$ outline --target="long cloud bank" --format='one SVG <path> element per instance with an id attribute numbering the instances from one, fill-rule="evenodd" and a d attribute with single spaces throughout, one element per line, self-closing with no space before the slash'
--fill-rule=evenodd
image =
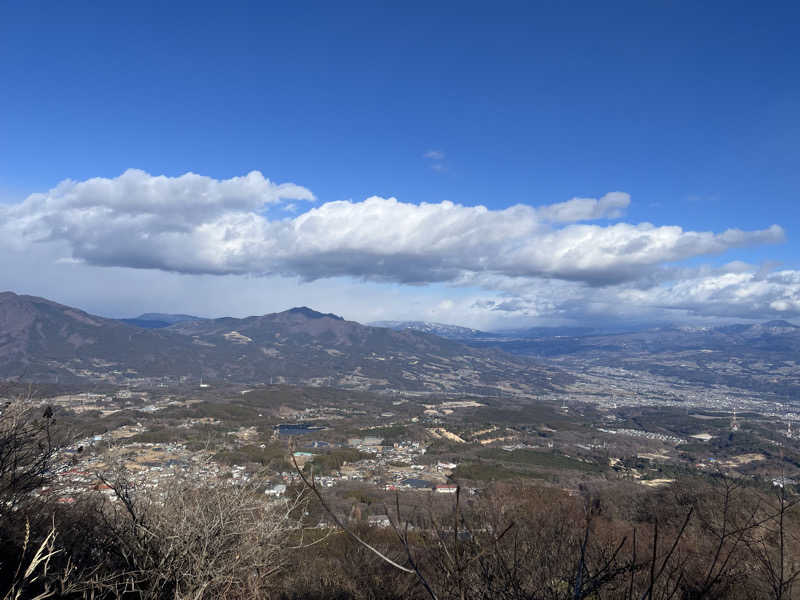
<path id="1" fill-rule="evenodd" d="M 338 276 L 407 283 L 456 282 L 484 273 L 507 278 L 544 278 L 604 286 L 640 280 L 669 263 L 703 255 L 718 254 L 733 248 L 783 241 L 784 233 L 778 225 L 756 231 L 728 230 L 720 233 L 687 231 L 677 226 L 657 226 L 647 223 L 590 224 L 585 221 L 622 217 L 631 200 L 627 194 L 615 191 L 598 199 L 580 198 L 540 207 L 518 205 L 502 210 L 490 210 L 482 206 L 469 207 L 447 202 L 432 204 L 403 203 L 393 198 L 372 197 L 360 202 L 338 201 L 316 206 L 294 218 L 273 218 L 268 214 L 272 205 L 316 200 L 310 190 L 295 184 L 274 184 L 258 172 L 222 181 L 189 173 L 178 177 L 153 176 L 138 170 L 130 170 L 115 178 L 96 178 L 80 182 L 66 181 L 46 193 L 33 194 L 19 204 L 0 208 L 0 234 L 17 248 L 33 242 L 60 242 L 68 244 L 73 258 L 94 265 L 129 267 L 198 274 L 289 274 L 310 280 Z"/>
<path id="2" fill-rule="evenodd" d="M 661 282 L 652 284 L 629 283 L 593 288 L 567 281 L 515 280 L 496 278 L 479 282 L 483 288 L 500 292 L 471 298 L 460 309 L 474 315 L 488 312 L 496 314 L 502 320 L 518 320 L 533 317 L 560 318 L 567 321 L 594 322 L 598 319 L 639 320 L 670 320 L 683 317 L 702 320 L 711 318 L 754 319 L 794 318 L 800 316 L 800 270 L 784 270 L 767 272 L 753 265 L 736 262 L 712 269 L 708 267 L 668 270 L 660 274 Z"/>
<path id="3" fill-rule="evenodd" d="M 311 280 L 345 276 L 357 279 L 417 284 L 441 282 L 483 290 L 446 303 L 452 313 L 437 313 L 443 320 L 462 321 L 493 314 L 501 321 L 542 317 L 589 322 L 598 318 L 719 318 L 800 317 L 800 270 L 767 271 L 740 262 L 719 267 L 688 265 L 683 260 L 724 253 L 730 249 L 783 241 L 785 232 L 777 225 L 757 231 L 728 230 L 721 232 L 687 231 L 680 227 L 621 222 L 631 201 L 627 193 L 613 191 L 599 198 L 578 198 L 543 206 L 517 205 L 501 210 L 443 202 L 432 204 L 405 203 L 393 198 L 372 197 L 359 202 L 341 201 L 318 205 L 311 191 L 297 184 L 272 182 L 257 171 L 223 181 L 190 173 L 177 177 L 154 176 L 132 169 L 117 177 L 63 182 L 50 191 L 31 195 L 19 204 L 0 206 L 0 247 L 28 250 L 33 244 L 70 253 L 62 261 L 193 274 L 285 275 Z M 290 209 L 301 213 L 287 219 Z"/>

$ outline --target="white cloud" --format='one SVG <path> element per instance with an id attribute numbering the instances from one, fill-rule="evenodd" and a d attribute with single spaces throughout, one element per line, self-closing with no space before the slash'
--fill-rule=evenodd
<path id="1" fill-rule="evenodd" d="M 0 251 L 0 289 L 43 296 L 107 316 L 134 316 L 143 312 L 184 312 L 209 316 L 245 316 L 283 310 L 292 306 L 306 305 L 364 322 L 385 319 L 418 319 L 445 322 L 486 329 L 532 325 L 585 324 L 606 326 L 613 323 L 684 322 L 707 324 L 722 319 L 800 319 L 800 270 L 771 271 L 738 261 L 721 267 L 669 268 L 653 273 L 650 282 L 635 281 L 602 287 L 591 287 L 579 282 L 551 279 L 510 277 L 486 272 L 469 274 L 454 282 L 417 286 L 363 282 L 348 277 L 322 279 L 308 283 L 299 282 L 296 277 L 251 277 L 244 275 L 185 275 L 156 270 L 97 267 L 62 258 L 70 251 L 64 242 L 34 245 L 22 253 Z"/>
<path id="2" fill-rule="evenodd" d="M 627 290 L 620 295 L 623 302 L 630 302 L 655 307 L 684 310 L 693 314 L 720 317 L 743 317 L 756 318 L 795 317 L 800 316 L 800 270 L 783 270 L 765 274 L 754 270 L 724 272 L 678 281 L 668 286 L 661 286 L 646 290 Z"/>
<path id="3" fill-rule="evenodd" d="M 152 176 L 140 170 L 129 169 L 117 178 L 94 178 L 81 182 L 66 180 L 47 192 L 32 194 L 21 204 L 8 208 L 1 214 L 28 238 L 63 238 L 94 226 L 112 229 L 119 227 L 155 234 L 172 231 L 185 232 L 230 214 L 257 213 L 267 205 L 280 203 L 285 200 L 314 201 L 314 195 L 307 189 L 291 183 L 275 184 L 255 170 L 244 176 L 221 180 L 190 173 L 178 177 Z"/>
<path id="4" fill-rule="evenodd" d="M 610 192 L 599 199 L 589 198 L 574 198 L 566 202 L 554 204 L 539 209 L 538 214 L 542 219 L 556 223 L 573 222 L 600 219 L 612 219 L 622 217 L 630 203 L 630 195 L 623 192 Z"/>
<path id="5" fill-rule="evenodd" d="M 429 150 L 424 153 L 423 157 L 433 160 L 440 161 L 445 158 L 445 153 L 440 150 Z"/>
<path id="6" fill-rule="evenodd" d="M 525 280 L 496 277 L 490 279 L 478 278 L 472 282 L 486 289 L 497 290 L 495 294 L 479 294 L 470 299 L 469 308 L 480 311 L 490 311 L 509 321 L 542 318 L 585 323 L 600 320 L 649 321 L 674 321 L 728 319 L 753 319 L 800 318 L 800 270 L 785 270 L 770 272 L 738 261 L 718 268 L 702 267 L 691 269 L 666 269 L 652 280 L 663 279 L 652 285 L 630 282 L 599 288 L 593 288 L 577 282 L 561 281 Z"/>
<path id="7" fill-rule="evenodd" d="M 63 182 L 47 193 L 33 194 L 20 204 L 1 209 L 0 231 L 6 241 L 19 247 L 34 241 L 67 243 L 73 257 L 92 265 L 129 267 L 198 274 L 294 275 L 309 280 L 340 276 L 405 283 L 460 282 L 489 274 L 509 278 L 551 278 L 604 286 L 648 278 L 665 264 L 697 256 L 722 253 L 731 248 L 782 241 L 784 231 L 777 225 L 758 231 L 727 230 L 721 233 L 686 231 L 679 227 L 621 223 L 605 226 L 573 222 L 619 216 L 631 201 L 627 194 L 615 191 L 598 199 L 581 198 L 542 207 L 518 205 L 502 210 L 462 206 L 451 202 L 412 204 L 389 198 L 371 197 L 361 202 L 343 201 L 325 203 L 293 218 L 270 220 L 262 210 L 272 203 L 315 199 L 310 191 L 294 184 L 274 184 L 257 172 L 224 181 L 191 174 L 169 179 L 130 169 L 118 178 Z"/>

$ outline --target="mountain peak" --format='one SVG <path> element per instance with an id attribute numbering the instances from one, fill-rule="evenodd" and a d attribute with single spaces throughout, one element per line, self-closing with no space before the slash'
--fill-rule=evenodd
<path id="1" fill-rule="evenodd" d="M 303 306 L 301 307 L 295 307 L 287 310 L 284 314 L 300 315 L 310 319 L 318 319 L 328 317 L 337 320 L 343 321 L 344 319 L 340 316 L 330 313 L 321 313 L 307 307 Z"/>

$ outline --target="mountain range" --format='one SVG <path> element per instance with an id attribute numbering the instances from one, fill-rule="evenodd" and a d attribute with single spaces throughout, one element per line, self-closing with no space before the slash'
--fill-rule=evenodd
<path id="1" fill-rule="evenodd" d="M 786 321 L 771 321 L 763 323 L 725 325 L 710 327 L 664 327 L 626 333 L 614 334 L 481 341 L 473 340 L 466 342 L 476 347 L 502 349 L 510 353 L 531 358 L 576 374 L 622 369 L 630 379 L 660 377 L 694 386 L 698 390 L 719 386 L 742 390 L 749 394 L 784 401 L 800 398 L 800 327 Z"/>
<path id="2" fill-rule="evenodd" d="M 669 352 L 700 351 L 711 351 L 739 357 L 758 355 L 775 359 L 785 358 L 793 360 L 800 359 L 800 327 L 786 321 L 770 321 L 765 323 L 724 325 L 711 327 L 662 327 L 624 333 L 520 337 L 498 338 L 487 341 L 476 339 L 468 341 L 476 346 L 501 348 L 515 354 L 544 357 L 569 355 L 648 354 L 654 355 Z"/>
<path id="3" fill-rule="evenodd" d="M 501 332 L 489 332 L 423 321 L 373 323 L 366 325 L 303 307 L 253 317 L 208 319 L 187 315 L 145 313 L 135 319 L 119 320 L 104 318 L 42 298 L 0 292 L 0 378 L 63 384 L 91 381 L 117 384 L 136 381 L 169 383 L 207 381 L 325 385 L 357 389 L 494 394 L 498 389 L 535 394 L 575 379 L 569 372 L 580 373 L 589 365 L 617 366 L 702 383 L 710 382 L 793 394 L 800 389 L 800 327 L 786 321 L 706 327 L 669 327 L 615 334 L 586 333 L 580 329 L 546 328 Z"/>
<path id="4" fill-rule="evenodd" d="M 517 357 L 498 350 L 471 347 L 427 333 L 367 326 L 301 306 L 283 312 L 243 318 L 196 319 L 187 315 L 164 327 L 150 328 L 98 316 L 42 298 L 0 292 L 0 378 L 67 383 L 90 380 L 117 383 L 135 380 L 166 381 L 228 381 L 244 383 L 280 382 L 309 385 L 331 385 L 356 389 L 388 389 L 436 392 L 486 392 L 500 388 L 534 393 L 571 378 L 560 371 L 540 366 L 526 357 Z M 144 314 L 141 320 L 148 322 L 166 322 L 163 315 Z"/>
<path id="5" fill-rule="evenodd" d="M 408 329 L 430 333 L 449 339 L 467 342 L 474 341 L 485 341 L 504 342 L 512 340 L 551 337 L 574 336 L 583 336 L 598 332 L 595 328 L 570 326 L 546 326 L 529 328 L 507 329 L 492 331 L 486 331 L 442 323 L 426 321 L 377 321 L 369 324 L 373 326 L 385 327 L 400 331 Z"/>
<path id="6" fill-rule="evenodd" d="M 612 332 L 576 327 L 542 327 L 494 332 L 486 332 L 426 322 L 387 322 L 389 326 L 399 329 L 420 329 L 436 332 L 477 348 L 495 348 L 519 356 L 525 356 L 572 373 L 581 380 L 592 369 L 624 369 L 633 378 L 665 377 L 704 389 L 719 385 L 757 395 L 770 394 L 777 398 L 796 398 L 800 392 L 800 327 L 787 321 L 777 320 L 763 323 L 742 323 L 705 327 L 667 326 L 644 328 L 632 325 L 631 330 Z"/>
<path id="7" fill-rule="evenodd" d="M 541 327 L 485 331 L 427 321 L 380 321 L 371 324 L 400 331 L 409 330 L 426 332 L 477 347 L 494 347 L 515 354 L 542 357 L 589 354 L 596 356 L 613 353 L 632 354 L 654 354 L 698 350 L 708 350 L 743 355 L 759 353 L 777 356 L 787 352 L 791 356 L 800 352 L 800 327 L 784 320 L 775 320 L 751 325 L 744 323 L 702 327 L 670 326 L 647 328 L 633 328 L 628 331 L 602 332 L 590 327 Z"/>

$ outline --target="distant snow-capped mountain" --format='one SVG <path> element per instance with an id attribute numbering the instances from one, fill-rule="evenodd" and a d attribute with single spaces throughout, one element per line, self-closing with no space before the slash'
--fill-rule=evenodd
<path id="1" fill-rule="evenodd" d="M 447 339 L 456 340 L 466 340 L 481 339 L 493 337 L 493 335 L 483 331 L 475 329 L 453 325 L 434 322 L 422 321 L 379 321 L 370 323 L 371 326 L 388 328 L 398 331 L 402 331 L 408 329 L 436 335 Z"/>

